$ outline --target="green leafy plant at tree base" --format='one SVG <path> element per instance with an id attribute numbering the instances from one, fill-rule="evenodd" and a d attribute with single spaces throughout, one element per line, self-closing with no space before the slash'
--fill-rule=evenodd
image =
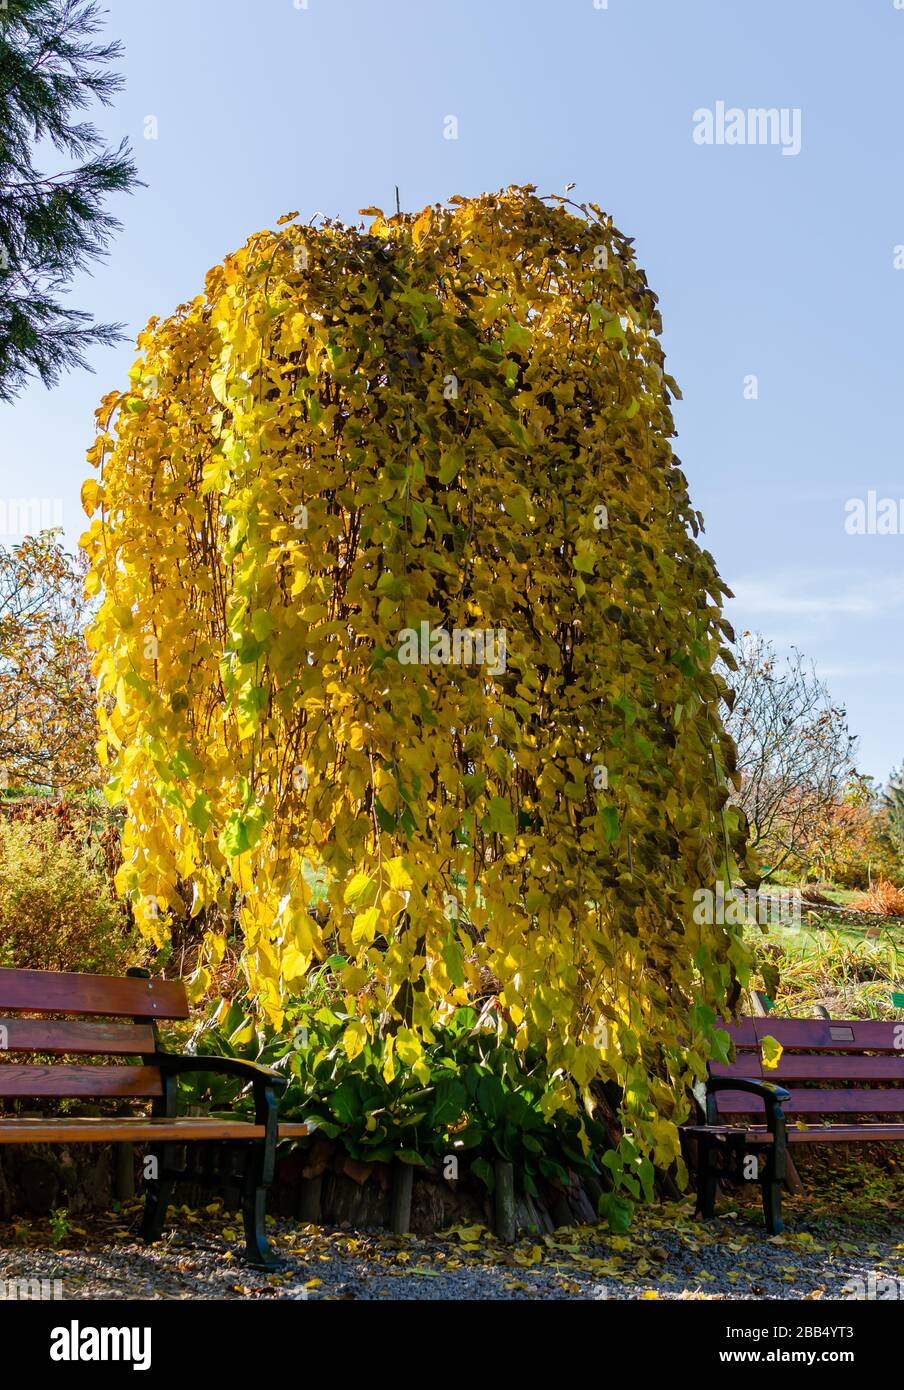
<path id="1" fill-rule="evenodd" d="M 519 1190 L 536 1196 L 538 1179 L 567 1186 L 573 1174 L 620 1186 L 620 1194 L 604 1193 L 600 1211 L 614 1229 L 622 1229 L 630 1219 L 631 1199 L 652 1196 L 654 1169 L 626 1136 L 614 1151 L 605 1128 L 585 1113 L 570 1114 L 557 1105 L 538 1049 L 520 1054 L 505 1036 L 503 1021 L 490 1009 L 481 1020 L 473 1008 L 458 1008 L 448 1025 L 435 1030 L 435 1041 L 420 1054 L 407 1053 L 404 1037 L 365 1043 L 351 1054 L 346 1044 L 350 1017 L 323 1004 L 298 1011 L 284 1037 L 262 1028 L 237 1004 L 221 1005 L 194 1037 L 195 1051 L 238 1056 L 268 1064 L 285 1074 L 289 1084 L 280 1101 L 280 1118 L 305 1121 L 313 1131 L 309 1144 L 319 1135 L 336 1140 L 350 1157 L 364 1162 L 404 1161 L 420 1168 L 442 1168 L 449 1155 L 458 1157 L 462 1173 L 469 1171 L 492 1192 L 496 1158 L 514 1163 Z M 250 1098 L 240 1096 L 241 1081 L 192 1075 L 181 1079 L 183 1104 L 206 1105 L 214 1112 L 235 1103 L 251 1108 Z"/>

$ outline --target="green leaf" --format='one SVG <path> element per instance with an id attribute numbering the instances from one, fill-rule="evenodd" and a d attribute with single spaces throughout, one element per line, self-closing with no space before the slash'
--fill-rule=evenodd
<path id="1" fill-rule="evenodd" d="M 482 823 L 482 828 L 489 833 L 497 833 L 514 836 L 516 832 L 516 824 L 514 815 L 508 801 L 500 797 L 493 797 L 490 802 L 487 813 Z"/>
<path id="2" fill-rule="evenodd" d="M 198 793 L 187 811 L 187 816 L 190 823 L 202 834 L 207 830 L 211 819 L 211 802 L 210 797 L 202 793 Z"/>
<path id="3" fill-rule="evenodd" d="M 532 342 L 532 335 L 528 329 L 517 323 L 511 323 L 505 330 L 503 337 L 503 351 L 507 352 L 513 347 L 529 349 Z"/>
<path id="4" fill-rule="evenodd" d="M 487 773 L 474 773 L 464 775 L 461 780 L 466 794 L 466 801 L 468 806 L 473 805 L 485 789 L 487 778 Z"/>
<path id="5" fill-rule="evenodd" d="M 444 943 L 442 952 L 443 958 L 449 978 L 454 986 L 459 987 L 463 986 L 464 982 L 463 955 L 461 947 L 457 941 L 448 940 Z"/>
<path id="6" fill-rule="evenodd" d="M 505 1096 L 502 1085 L 498 1078 L 491 1074 L 487 1074 L 480 1078 L 477 1088 L 477 1101 L 480 1108 L 489 1120 L 493 1124 L 502 1118 L 505 1107 Z"/>
<path id="7" fill-rule="evenodd" d="M 623 1234 L 629 1230 L 631 1223 L 633 1211 L 633 1205 L 631 1201 L 615 1192 L 602 1194 L 599 1200 L 598 1207 L 599 1214 L 603 1220 L 607 1221 L 610 1231 L 614 1234 Z"/>
<path id="8" fill-rule="evenodd" d="M 248 686 L 240 693 L 237 703 L 241 724 L 245 726 L 255 726 L 259 724 L 261 714 L 269 701 L 269 689 L 262 686 Z"/>
<path id="9" fill-rule="evenodd" d="M 471 1172 L 476 1177 L 485 1185 L 490 1193 L 494 1192 L 495 1188 L 495 1174 L 493 1166 L 483 1157 L 479 1157 L 471 1162 Z"/>
<path id="10" fill-rule="evenodd" d="M 253 806 L 245 812 L 233 812 L 228 815 L 225 827 L 218 840 L 218 845 L 221 851 L 226 857 L 233 858 L 251 849 L 258 843 L 266 818 L 265 810 L 259 806 Z"/>
<path id="11" fill-rule="evenodd" d="M 619 832 L 619 816 L 616 808 L 612 806 L 605 806 L 602 811 L 603 825 L 606 843 L 611 845 L 617 837 Z"/>
<path id="12" fill-rule="evenodd" d="M 253 612 L 251 619 L 251 625 L 254 636 L 259 642 L 265 642 L 275 629 L 275 620 L 266 609 L 260 608 Z"/>
<path id="13" fill-rule="evenodd" d="M 180 746 L 175 752 L 167 765 L 175 781 L 183 780 L 201 770 L 203 764 L 186 748 Z"/>
<path id="14" fill-rule="evenodd" d="M 462 449 L 456 447 L 444 454 L 439 473 L 439 481 L 445 485 L 450 484 L 457 476 L 465 462 L 464 454 Z"/>

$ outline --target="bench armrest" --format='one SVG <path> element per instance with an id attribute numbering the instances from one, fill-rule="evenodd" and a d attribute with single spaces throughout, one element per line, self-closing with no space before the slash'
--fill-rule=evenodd
<path id="1" fill-rule="evenodd" d="M 784 1088 L 776 1083 L 744 1078 L 722 1077 L 710 1077 L 707 1081 L 707 1090 L 711 1092 L 722 1090 L 736 1090 L 760 1096 L 765 1102 L 767 1110 L 790 1099 L 790 1093 Z"/>
<path id="2" fill-rule="evenodd" d="M 152 1065 L 159 1065 L 162 1071 L 169 1074 L 178 1074 L 184 1072 L 217 1072 L 242 1078 L 258 1087 L 265 1086 L 283 1090 L 288 1083 L 287 1078 L 272 1068 L 238 1058 L 229 1058 L 212 1055 L 157 1053 L 151 1060 Z"/>
<path id="3" fill-rule="evenodd" d="M 719 1077 L 709 1077 L 707 1083 L 707 1098 L 718 1091 L 734 1090 L 748 1093 L 760 1097 L 765 1103 L 767 1127 L 773 1139 L 773 1150 L 771 1160 L 771 1174 L 777 1181 L 784 1181 L 787 1169 L 787 1139 L 785 1117 L 781 1105 L 790 1098 L 790 1091 L 775 1083 L 745 1078 Z M 711 1112 L 708 1098 L 707 1107 L 707 1122 L 712 1123 L 716 1116 Z"/>

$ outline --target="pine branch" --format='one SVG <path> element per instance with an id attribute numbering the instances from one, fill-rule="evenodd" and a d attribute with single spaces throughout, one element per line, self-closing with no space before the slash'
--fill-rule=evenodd
<path id="1" fill-rule="evenodd" d="M 109 104 L 123 82 L 108 66 L 122 55 L 119 42 L 94 41 L 102 27 L 102 14 L 93 0 L 8 0 L 8 7 L 0 12 L 0 281 L 0 401 L 10 401 L 31 377 L 52 386 L 63 370 L 85 366 L 88 347 L 115 342 L 121 335 L 120 325 L 94 323 L 90 314 L 66 308 L 57 300 L 78 272 L 105 255 L 121 223 L 105 209 L 108 196 L 141 186 L 128 142 L 108 150 L 96 126 L 76 116 L 92 103 Z M 48 175 L 35 166 L 33 149 L 40 142 L 48 143 L 76 165 Z"/>

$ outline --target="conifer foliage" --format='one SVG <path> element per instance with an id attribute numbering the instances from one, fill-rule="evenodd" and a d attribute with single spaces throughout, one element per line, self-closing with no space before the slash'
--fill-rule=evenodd
<path id="1" fill-rule="evenodd" d="M 10 401 L 29 378 L 37 376 L 51 386 L 64 369 L 85 364 L 85 351 L 93 345 L 116 340 L 119 325 L 96 323 L 89 314 L 63 304 L 61 298 L 76 273 L 104 254 L 119 223 L 106 209 L 107 195 L 132 189 L 138 180 L 126 140 L 115 149 L 107 148 L 97 128 L 78 114 L 96 103 L 108 104 L 122 81 L 109 67 L 121 54 L 120 44 L 99 40 L 102 18 L 97 6 L 84 0 L 4 0 L 0 7 L 0 401 Z M 44 162 L 53 159 L 50 168 L 37 165 L 38 149 Z"/>

